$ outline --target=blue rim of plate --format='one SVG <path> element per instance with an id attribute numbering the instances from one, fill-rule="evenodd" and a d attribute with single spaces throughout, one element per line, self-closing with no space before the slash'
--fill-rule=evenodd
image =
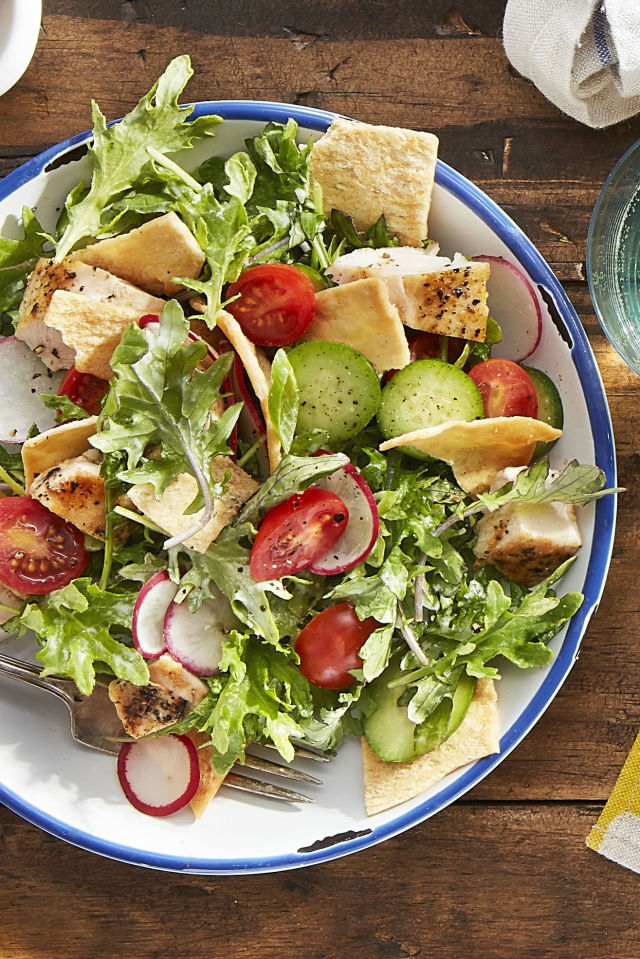
<path id="1" fill-rule="evenodd" d="M 596 501 L 593 540 L 599 543 L 598 551 L 592 549 L 585 578 L 583 604 L 570 622 L 565 638 L 540 688 L 500 741 L 501 752 L 478 761 L 455 780 L 417 806 L 365 834 L 316 851 L 265 859 L 219 860 L 208 858 L 186 860 L 178 856 L 152 853 L 100 839 L 46 814 L 0 784 L 0 800 L 20 817 L 68 843 L 112 859 L 160 870 L 212 875 L 271 872 L 315 864 L 351 854 L 391 838 L 420 823 L 458 799 L 497 766 L 525 736 L 552 701 L 575 662 L 582 637 L 602 595 L 612 551 L 615 527 L 616 497 L 608 496 Z M 439 159 L 435 180 L 481 218 L 509 248 L 536 283 L 550 293 L 574 343 L 570 351 L 585 393 L 589 398 L 588 409 L 598 467 L 604 471 L 608 488 L 616 485 L 616 468 L 612 426 L 603 384 L 585 332 L 563 288 L 536 248 L 511 218 L 479 188 Z M 324 133 L 337 114 L 289 104 L 265 101 L 208 101 L 194 104 L 193 117 L 215 113 L 229 120 L 283 121 L 291 117 L 304 127 Z M 31 159 L 0 181 L 0 201 L 41 173 L 50 162 L 89 138 L 90 131 L 71 137 Z"/>

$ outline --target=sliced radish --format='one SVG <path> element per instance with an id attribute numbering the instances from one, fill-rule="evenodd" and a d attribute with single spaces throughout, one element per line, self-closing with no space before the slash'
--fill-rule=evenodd
<path id="1" fill-rule="evenodd" d="M 34 423 L 41 432 L 53 428 L 56 422 L 56 411 L 45 408 L 39 394 L 57 394 L 66 371 L 52 373 L 26 344 L 15 337 L 0 338 L 0 365 L 3 371 L 0 388 L 0 442 L 12 444 L 22 443 L 27 439 L 28 431 Z"/>
<path id="2" fill-rule="evenodd" d="M 132 743 L 123 743 L 118 756 L 117 769 L 119 781 L 127 799 L 139 811 L 152 816 L 167 816 L 178 811 L 188 804 L 196 793 L 200 780 L 199 764 L 196 747 L 188 737 L 183 735 L 169 734 L 159 738 L 142 739 Z"/>
<path id="3" fill-rule="evenodd" d="M 142 588 L 135 603 L 132 618 L 132 632 L 134 644 L 144 658 L 156 658 L 165 651 L 164 622 L 167 611 L 175 597 L 178 587 L 170 578 L 167 570 L 162 570 L 152 576 Z"/>
<path id="4" fill-rule="evenodd" d="M 522 268 L 498 256 L 480 255 L 473 259 L 488 262 L 491 269 L 490 278 L 487 284 L 489 313 L 500 326 L 503 334 L 502 341 L 492 349 L 492 356 L 510 359 L 519 363 L 529 357 L 536 349 L 541 339 L 543 318 L 539 300 L 535 290 Z"/>
<path id="5" fill-rule="evenodd" d="M 218 672 L 223 644 L 231 630 L 238 627 L 238 622 L 227 599 L 216 590 L 218 594 L 215 599 L 206 599 L 196 612 L 191 612 L 186 602 L 180 604 L 173 602 L 168 607 L 164 621 L 164 637 L 167 650 L 176 660 L 193 673 L 199 676 L 210 676 Z M 216 588 L 211 584 L 211 590 Z"/>
<path id="6" fill-rule="evenodd" d="M 343 467 L 315 485 L 337 494 L 348 508 L 349 518 L 345 531 L 333 547 L 309 568 L 313 574 L 332 575 L 342 573 L 356 566 L 369 554 L 377 539 L 379 531 L 379 517 L 376 503 L 370 488 L 359 472 L 350 462 Z"/>

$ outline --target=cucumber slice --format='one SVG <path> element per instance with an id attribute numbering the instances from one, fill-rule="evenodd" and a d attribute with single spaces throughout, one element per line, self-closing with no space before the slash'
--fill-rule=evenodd
<path id="1" fill-rule="evenodd" d="M 311 341 L 300 344 L 289 351 L 288 358 L 294 371 L 300 398 L 296 431 L 298 435 L 318 428 L 327 432 L 329 445 L 333 446 L 353 436 L 362 430 L 375 415 L 380 405 L 381 391 L 377 373 L 363 355 L 351 347 L 343 344 L 325 341 Z"/>
<path id="2" fill-rule="evenodd" d="M 559 392 L 556 386 L 549 376 L 541 371 L 527 366 L 522 367 L 529 376 L 535 386 L 538 402 L 538 419 L 557 429 L 562 429 L 564 422 L 563 406 Z M 533 453 L 532 460 L 538 460 L 542 455 L 547 455 L 549 451 L 557 441 L 553 441 L 548 443 L 538 442 Z"/>
<path id="3" fill-rule="evenodd" d="M 445 698 L 425 721 L 418 726 L 408 718 L 406 706 L 397 705 L 406 687 L 402 686 L 389 688 L 389 683 L 398 678 L 401 673 L 400 665 L 401 657 L 397 656 L 390 663 L 386 670 L 370 686 L 368 691 L 375 703 L 375 709 L 364 719 L 363 728 L 369 747 L 383 760 L 389 762 L 403 762 L 410 761 L 436 748 L 454 733 L 466 715 L 476 688 L 476 679 L 462 672 L 452 698 Z"/>
<path id="4" fill-rule="evenodd" d="M 431 358 L 416 361 L 396 373 L 383 389 L 381 402 L 377 418 L 379 427 L 386 440 L 415 430 L 436 426 L 446 422 L 457 420 L 469 421 L 483 417 L 483 405 L 480 391 L 468 375 L 458 368 L 440 359 Z M 430 457 L 410 446 L 402 448 L 404 452 L 424 460 Z"/>
<path id="5" fill-rule="evenodd" d="M 389 688 L 388 683 L 401 675 L 400 658 L 396 657 L 382 674 L 371 683 L 368 692 L 375 703 L 375 710 L 364 719 L 363 728 L 366 739 L 371 749 L 383 760 L 389 762 L 400 762 L 409 761 L 415 758 L 415 734 L 418 726 L 408 719 L 406 706 L 398 706 L 398 701 L 405 690 L 403 686 Z"/>

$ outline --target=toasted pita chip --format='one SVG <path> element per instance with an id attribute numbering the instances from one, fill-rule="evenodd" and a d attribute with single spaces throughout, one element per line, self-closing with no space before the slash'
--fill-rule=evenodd
<path id="1" fill-rule="evenodd" d="M 85 263 L 100 267 L 154 294 L 165 296 L 172 296 L 183 287 L 173 281 L 175 277 L 196 278 L 201 271 L 205 261 L 205 256 L 194 236 L 174 211 L 144 223 L 141 227 L 120 235 L 99 241 L 73 254 Z"/>
<path id="2" fill-rule="evenodd" d="M 384 442 L 380 446 L 381 451 L 406 446 L 414 446 L 424 453 L 446 462 L 450 465 L 461 488 L 471 494 L 487 491 L 495 474 L 506 467 L 527 465 L 530 461 L 537 441 L 548 442 L 560 437 L 563 433 L 540 420 L 519 416 L 487 418 L 468 422 L 454 421 L 404 434 Z"/>
<path id="3" fill-rule="evenodd" d="M 337 117 L 332 123 L 327 133 L 314 144 L 310 159 L 310 178 L 321 186 L 323 207 L 327 214 L 334 208 L 351 216 L 357 229 L 366 230 L 384 213 L 391 234 L 398 234 L 401 243 L 419 247 L 428 235 L 427 223 L 436 168 L 438 139 L 432 134 L 393 127 L 367 124 Z"/>
<path id="4" fill-rule="evenodd" d="M 200 775 L 200 781 L 196 792 L 189 804 L 197 818 L 201 817 L 225 780 L 225 775 L 216 773 L 211 762 L 212 750 L 211 745 L 206 745 L 209 741 L 209 737 L 205 734 L 191 728 L 186 734 L 196 747 L 197 751 Z"/>
<path id="5" fill-rule="evenodd" d="M 147 311 L 144 307 L 135 309 L 121 305 L 114 305 L 107 301 L 98 301 L 79 293 L 58 289 L 52 295 L 44 320 L 45 325 L 52 328 L 60 334 L 64 343 L 73 351 L 73 363 L 78 370 L 105 379 L 113 377 L 110 362 L 114 351 L 120 342 L 122 335 L 129 324 L 137 321 Z"/>
<path id="6" fill-rule="evenodd" d="M 239 356 L 241 360 L 256 396 L 261 406 L 267 432 L 267 446 L 270 469 L 272 473 L 281 461 L 282 455 L 281 445 L 272 423 L 268 408 L 269 387 L 271 372 L 271 366 L 263 351 L 249 340 L 234 317 L 222 309 L 216 316 L 216 322 L 227 338 Z"/>
<path id="7" fill-rule="evenodd" d="M 179 535 L 193 525 L 202 512 L 185 515 L 185 511 L 196 497 L 198 486 L 194 476 L 181 472 L 165 490 L 160 499 L 156 499 L 153 485 L 149 483 L 133 485 L 128 492 L 129 498 L 140 512 L 172 536 Z M 226 473 L 230 473 L 227 490 L 224 495 L 215 499 L 213 515 L 205 526 L 185 540 L 185 545 L 203 554 L 219 534 L 231 521 L 244 503 L 258 489 L 258 483 L 228 457 L 218 456 L 211 461 L 211 472 L 215 481 L 222 481 Z"/>
<path id="8" fill-rule="evenodd" d="M 65 460 L 79 456 L 91 448 L 88 439 L 96 433 L 97 416 L 93 416 L 85 419 L 69 422 L 53 428 L 27 440 L 22 447 L 22 458 L 25 475 L 25 487 L 28 492 L 37 475 L 59 465 Z"/>
<path id="9" fill-rule="evenodd" d="M 381 278 L 369 277 L 346 284 L 326 289 L 316 294 L 316 308 L 314 317 L 302 340 L 322 340 L 346 344 L 361 352 L 378 372 L 403 368 L 410 363 L 410 351 L 398 310 L 390 301 L 387 284 Z"/>
<path id="10" fill-rule="evenodd" d="M 462 766 L 500 751 L 499 738 L 497 697 L 493 679 L 479 679 L 467 714 L 458 729 L 440 746 L 423 756 L 410 762 L 390 763 L 380 760 L 363 738 L 363 754 L 366 810 L 370 816 L 411 799 L 420 794 L 447 775 Z"/>

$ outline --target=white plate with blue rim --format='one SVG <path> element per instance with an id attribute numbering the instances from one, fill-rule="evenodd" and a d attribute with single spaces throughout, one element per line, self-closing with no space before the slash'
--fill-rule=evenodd
<path id="1" fill-rule="evenodd" d="M 615 526 L 615 497 L 605 497 L 581 511 L 580 522 L 584 545 L 561 585 L 562 591 L 581 590 L 586 599 L 568 626 L 550 643 L 556 657 L 542 670 L 520 670 L 501 664 L 498 685 L 501 752 L 459 769 L 417 798 L 369 818 L 365 811 L 360 743 L 354 739 L 345 743 L 334 760 L 320 767 L 324 785 L 313 788 L 314 804 L 294 806 L 245 795 L 223 788 L 199 822 L 186 810 L 166 819 L 145 817 L 128 804 L 119 786 L 113 758 L 88 750 L 71 740 L 64 706 L 41 692 L 0 678 L 0 801 L 24 819 L 71 844 L 122 861 L 158 869 L 206 874 L 257 873 L 300 867 L 351 854 L 388 839 L 437 814 L 484 778 L 519 744 L 554 698 L 576 659 L 580 643 L 600 598 L 609 566 Z M 605 473 L 607 487 L 615 486 L 615 453 L 608 406 L 596 362 L 580 322 L 555 275 L 518 226 L 484 193 L 445 163 L 438 161 L 430 220 L 430 237 L 439 241 L 442 253 L 501 256 L 520 266 L 532 282 L 544 317 L 541 341 L 528 362 L 550 374 L 563 396 L 565 430 L 553 453 L 552 465 L 573 458 L 597 464 Z M 84 133 L 52 147 L 0 181 L 0 234 L 18 237 L 21 207 L 33 207 L 44 227 L 51 230 L 68 191 L 89 172 Z M 257 133 L 266 122 L 294 118 L 300 126 L 300 141 L 321 137 L 335 116 L 326 112 L 285 104 L 254 101 L 218 101 L 196 104 L 194 116 L 216 113 L 224 118 L 207 150 L 225 157 L 244 147 L 244 139 Z M 34 651 L 27 638 L 5 646 L 8 653 L 25 656 Z"/>

